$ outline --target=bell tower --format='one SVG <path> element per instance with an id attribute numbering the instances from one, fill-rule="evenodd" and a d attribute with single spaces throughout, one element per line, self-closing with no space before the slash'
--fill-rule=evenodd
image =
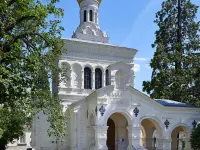
<path id="1" fill-rule="evenodd" d="M 83 40 L 96 42 L 107 43 L 109 39 L 106 33 L 101 30 L 98 23 L 98 11 L 101 0 L 77 0 L 79 4 L 80 8 L 80 24 L 79 26 L 73 34 L 72 38 L 75 38 Z"/>

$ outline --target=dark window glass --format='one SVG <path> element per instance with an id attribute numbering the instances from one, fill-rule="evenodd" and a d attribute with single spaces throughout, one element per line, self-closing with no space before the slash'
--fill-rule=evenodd
<path id="1" fill-rule="evenodd" d="M 109 70 L 107 68 L 106 73 L 106 86 L 109 85 L 110 85 L 110 79 Z"/>
<path id="2" fill-rule="evenodd" d="M 90 10 L 90 21 L 93 21 L 93 12 L 94 11 Z"/>
<path id="3" fill-rule="evenodd" d="M 103 88 L 102 87 L 102 73 L 101 69 L 97 68 L 96 70 L 95 68 L 95 89 Z"/>
<path id="4" fill-rule="evenodd" d="M 85 9 L 84 14 L 84 22 L 88 21 L 87 20 L 87 11 Z"/>
<path id="5" fill-rule="evenodd" d="M 87 67 L 85 68 L 84 69 L 84 88 L 87 89 L 92 89 L 91 86 L 91 69 Z"/>

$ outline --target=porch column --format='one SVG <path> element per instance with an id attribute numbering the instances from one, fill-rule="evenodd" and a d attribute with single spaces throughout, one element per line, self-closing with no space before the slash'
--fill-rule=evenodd
<path id="1" fill-rule="evenodd" d="M 96 150 L 108 150 L 106 143 L 107 139 L 107 134 L 108 126 L 95 126 L 94 129 L 95 129 L 95 133 L 96 145 Z"/>
<path id="2" fill-rule="evenodd" d="M 186 137 L 183 139 L 185 143 L 185 148 L 183 149 L 190 150 L 191 150 L 191 145 L 189 139 L 190 141 L 190 138 L 191 132 L 186 132 Z"/>
<path id="3" fill-rule="evenodd" d="M 128 132 L 128 140 L 129 144 L 127 150 L 132 150 L 133 149 L 132 138 L 132 126 L 128 126 L 127 128 Z"/>
<path id="4" fill-rule="evenodd" d="M 132 136 L 131 134 L 132 142 L 132 146 L 137 149 L 138 148 L 142 147 L 140 145 L 140 137 L 141 127 L 139 126 L 135 126 L 133 127 L 132 128 Z"/>
<path id="5" fill-rule="evenodd" d="M 172 140 L 170 139 L 163 139 L 163 148 L 161 149 L 166 150 L 171 150 L 171 144 Z"/>
<path id="6" fill-rule="evenodd" d="M 163 146 L 163 139 L 157 138 L 156 141 L 156 149 L 160 149 L 159 150 L 161 149 L 162 150 Z M 170 148 L 171 148 L 171 147 L 170 146 Z"/>

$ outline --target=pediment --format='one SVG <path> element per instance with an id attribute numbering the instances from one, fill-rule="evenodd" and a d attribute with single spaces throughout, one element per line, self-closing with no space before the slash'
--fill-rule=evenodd
<path id="1" fill-rule="evenodd" d="M 115 89 L 114 86 L 111 85 L 100 89 L 96 91 L 91 95 L 94 98 L 91 98 L 97 102 L 97 104 L 110 105 L 116 105 L 123 106 L 121 105 L 128 106 L 140 106 L 145 105 L 149 107 L 150 108 L 154 108 L 154 109 L 158 108 L 159 109 L 163 109 L 164 107 L 146 95 L 132 87 L 128 86 L 126 86 L 126 88 L 122 90 Z M 90 98 L 90 96 L 88 96 L 89 100 Z M 95 95 L 95 99 L 94 97 Z"/>
<path id="2" fill-rule="evenodd" d="M 119 69 L 124 70 L 125 68 L 129 70 L 133 67 L 129 65 L 122 61 L 118 61 L 120 62 L 117 62 L 113 64 L 112 63 L 109 67 L 108 65 L 108 69 L 113 70 L 121 70 Z"/>

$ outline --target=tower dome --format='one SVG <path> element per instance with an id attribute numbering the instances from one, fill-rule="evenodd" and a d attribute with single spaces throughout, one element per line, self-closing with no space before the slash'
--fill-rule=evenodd
<path id="1" fill-rule="evenodd" d="M 109 38 L 108 38 L 107 34 L 100 29 L 98 22 L 98 14 L 99 4 L 100 4 L 102 0 L 77 0 L 78 4 L 79 2 L 80 10 L 80 24 L 79 26 L 74 33 L 73 32 L 72 38 L 75 38 L 84 40 L 97 42 L 108 43 Z"/>
<path id="2" fill-rule="evenodd" d="M 79 6 L 81 2 L 85 0 L 77 0 L 77 1 L 79 4 Z M 95 0 L 100 4 L 102 0 Z"/>

